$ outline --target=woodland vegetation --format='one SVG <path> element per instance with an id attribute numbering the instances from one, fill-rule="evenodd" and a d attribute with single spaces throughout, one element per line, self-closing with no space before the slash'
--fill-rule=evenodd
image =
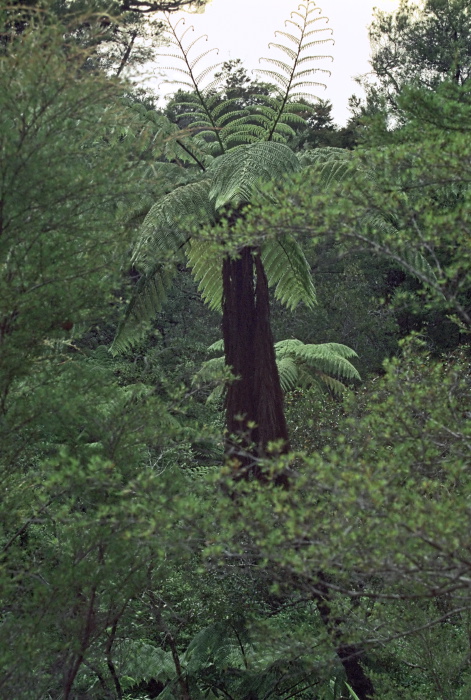
<path id="1" fill-rule="evenodd" d="M 471 695 L 471 427 L 469 334 L 471 321 L 471 9 L 470 0 L 403 0 L 395 14 L 377 12 L 371 26 L 372 74 L 363 80 L 366 99 L 351 98 L 352 117 L 344 129 L 333 124 L 331 103 L 314 98 L 325 74 L 331 32 L 315 2 L 303 0 L 279 30 L 256 78 L 236 60 L 221 65 L 174 12 L 204 1 L 104 2 L 31 0 L 0 4 L 0 419 L 0 696 L 24 700 L 216 700 L 467 700 Z M 150 60 L 172 67 L 180 85 L 166 106 L 125 76 Z"/>

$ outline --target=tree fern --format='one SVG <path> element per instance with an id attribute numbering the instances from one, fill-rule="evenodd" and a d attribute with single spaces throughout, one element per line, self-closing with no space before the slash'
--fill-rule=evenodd
<path id="1" fill-rule="evenodd" d="M 243 202 L 248 202 L 252 200 L 255 192 L 257 183 L 277 180 L 300 169 L 299 162 L 294 153 L 285 145 L 278 143 L 257 143 L 234 148 L 215 160 L 211 168 L 213 183 L 210 193 L 210 197 L 214 202 L 216 210 L 229 204 L 234 207 Z"/>
<path id="2" fill-rule="evenodd" d="M 260 191 L 258 184 L 274 179 L 279 180 L 299 170 L 301 162 L 286 145 L 271 142 L 284 140 L 283 133 L 290 134 L 286 121 L 293 118 L 297 109 L 305 111 L 307 106 L 290 102 L 293 90 L 307 74 L 320 69 L 304 67 L 317 57 L 303 55 L 304 50 L 313 46 L 307 39 L 321 31 L 309 27 L 320 18 L 312 18 L 314 3 L 306 2 L 290 21 L 299 35 L 287 35 L 294 48 L 284 47 L 285 52 L 293 62 L 284 94 L 282 89 L 289 63 L 283 62 L 278 80 L 279 88 L 276 96 L 261 96 L 262 104 L 258 105 L 258 124 L 249 123 L 256 115 L 230 109 L 231 101 L 222 103 L 215 89 L 219 82 L 210 78 L 217 64 L 204 69 L 202 62 L 211 53 L 211 49 L 193 54 L 205 37 L 189 40 L 190 26 L 179 34 L 180 20 L 175 26 L 167 16 L 168 41 L 177 52 L 169 55 L 184 65 L 177 70 L 186 76 L 185 86 L 195 91 L 187 104 L 194 110 L 186 115 L 191 118 L 187 135 L 169 140 L 204 172 L 201 180 L 180 186 L 154 204 L 145 217 L 133 255 L 133 264 L 142 274 L 113 345 L 113 352 L 119 352 L 126 348 L 145 331 L 145 325 L 162 306 L 174 274 L 169 254 L 177 255 L 175 262 L 183 255 L 192 269 L 204 299 L 212 309 L 221 309 L 222 295 L 221 260 L 216 256 L 213 260 L 205 242 L 199 243 L 193 235 L 194 222 L 200 225 L 214 224 L 226 205 L 235 207 L 244 202 L 250 202 Z M 277 240 L 266 241 L 260 248 L 269 284 L 275 286 L 275 297 L 292 309 L 302 302 L 310 306 L 315 302 L 315 293 L 308 264 L 299 246 L 292 237 L 285 236 Z M 202 157 L 201 149 L 206 146 L 209 155 L 220 154 L 213 162 Z M 231 143 L 250 142 L 231 148 Z M 275 48 L 283 50 L 282 44 L 275 44 Z"/>
<path id="3" fill-rule="evenodd" d="M 314 2 L 307 0 L 300 4 L 287 23 L 290 31 L 280 33 L 291 45 L 273 44 L 273 48 L 283 53 L 283 60 L 275 58 L 265 59 L 272 68 L 261 70 L 277 86 L 274 94 L 261 96 L 255 111 L 242 109 L 233 101 L 223 102 L 217 90 L 221 77 L 213 74 L 218 64 L 205 65 L 213 50 L 200 50 L 200 38 L 194 39 L 182 20 L 173 25 L 167 15 L 167 30 L 173 58 L 178 61 L 177 72 L 185 78 L 174 82 L 192 90 L 187 102 L 188 127 L 176 142 L 202 173 L 200 180 L 183 185 L 156 202 L 144 220 L 133 256 L 133 263 L 143 274 L 113 347 L 117 351 L 128 345 L 139 323 L 150 318 L 152 310 L 160 308 L 172 275 L 169 253 L 179 256 L 184 253 L 205 300 L 213 309 L 222 308 L 226 361 L 239 378 L 229 387 L 226 410 L 228 432 L 240 431 L 262 451 L 269 442 L 282 439 L 288 448 L 288 439 L 282 404 L 282 395 L 269 321 L 268 285 L 275 286 L 275 297 L 292 310 L 300 301 L 312 306 L 316 301 L 308 264 L 298 244 L 289 236 L 248 241 L 241 245 L 228 240 L 227 251 L 210 256 L 211 246 L 195 235 L 195 224 L 207 229 L 224 220 L 230 224 L 229 211 L 235 212 L 235 219 L 243 219 L 243 205 L 265 196 L 262 184 L 294 175 L 302 167 L 299 159 L 284 143 L 293 133 L 290 123 L 303 121 L 298 112 L 306 112 L 306 105 L 296 101 L 306 96 L 306 90 L 320 85 L 312 78 L 320 69 L 313 65 L 320 57 L 309 54 L 313 46 L 332 40 L 319 35 L 326 29 L 315 24 L 320 19 Z M 194 141 L 198 150 L 208 153 L 206 159 L 195 154 Z M 243 416 L 242 425 L 236 416 Z"/>
<path id="4" fill-rule="evenodd" d="M 266 241 L 261 248 L 262 261 L 270 284 L 275 286 L 275 297 L 289 309 L 294 310 L 299 303 L 304 302 L 308 307 L 312 307 L 316 302 L 316 294 L 309 267 L 301 247 L 293 237 L 287 234 Z"/>

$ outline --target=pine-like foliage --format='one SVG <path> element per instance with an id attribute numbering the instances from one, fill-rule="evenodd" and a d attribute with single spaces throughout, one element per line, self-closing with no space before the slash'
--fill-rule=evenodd
<path id="1" fill-rule="evenodd" d="M 313 1 L 302 2 L 287 22 L 287 31 L 277 32 L 289 45 L 274 43 L 269 46 L 284 55 L 284 60 L 276 58 L 262 59 L 270 64 L 270 70 L 260 69 L 275 85 L 273 94 L 261 96 L 256 110 L 245 111 L 236 106 L 236 100 L 222 100 L 217 88 L 220 80 L 213 77 L 218 64 L 206 65 L 205 60 L 213 50 L 199 50 L 205 37 L 191 38 L 192 27 L 185 28 L 183 19 L 174 24 L 167 15 L 167 34 L 172 53 L 166 55 L 178 64 L 172 67 L 182 77 L 174 82 L 191 90 L 187 107 L 189 111 L 181 116 L 191 119 L 187 129 L 177 140 L 186 159 L 190 158 L 201 172 L 201 179 L 178 187 L 152 206 L 142 225 L 133 255 L 133 264 L 140 272 L 140 279 L 112 348 L 116 353 L 130 346 L 145 329 L 145 325 L 161 307 L 173 278 L 175 266 L 183 258 L 192 269 L 204 299 L 212 309 L 221 309 L 223 290 L 221 273 L 223 254 L 212 251 L 207 242 L 198 240 L 196 227 L 213 225 L 224 218 L 228 207 L 233 210 L 264 195 L 260 185 L 269 181 L 280 181 L 298 171 L 302 165 L 299 159 L 283 142 L 293 133 L 290 123 L 303 121 L 298 112 L 306 112 L 306 104 L 295 101 L 308 96 L 307 90 L 320 84 L 312 78 L 319 72 L 329 72 L 316 66 L 321 57 L 310 52 L 314 46 L 332 41 L 329 30 Z M 291 310 L 301 302 L 311 306 L 317 301 L 308 263 L 300 247 L 292 237 L 286 235 L 279 239 L 257 242 L 268 283 L 275 288 L 275 296 Z"/>

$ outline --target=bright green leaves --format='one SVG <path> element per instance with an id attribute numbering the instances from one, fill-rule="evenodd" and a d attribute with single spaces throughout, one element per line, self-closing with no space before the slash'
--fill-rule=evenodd
<path id="1" fill-rule="evenodd" d="M 288 339 L 275 344 L 282 386 L 285 391 L 294 389 L 297 385 L 308 386 L 319 381 L 325 385 L 335 394 L 343 394 L 347 387 L 335 377 L 350 380 L 360 380 L 360 375 L 352 363 L 347 358 L 357 358 L 356 352 L 347 346 L 337 343 L 305 344 L 295 339 Z"/>
<path id="2" fill-rule="evenodd" d="M 262 247 L 262 260 L 270 286 L 275 286 L 275 297 L 290 310 L 294 310 L 301 301 L 311 308 L 316 302 L 316 295 L 309 265 L 300 246 L 291 235 L 283 235 L 276 238 L 267 240 Z"/>
<path id="3" fill-rule="evenodd" d="M 358 357 L 356 352 L 347 346 L 336 343 L 306 344 L 296 339 L 288 339 L 275 343 L 276 361 L 282 389 L 285 393 L 300 386 L 305 388 L 316 384 L 326 387 L 334 394 L 341 397 L 348 387 L 339 379 L 358 382 L 361 378 L 359 373 L 349 359 Z M 206 361 L 197 375 L 198 382 L 219 382 L 224 376 L 224 357 L 217 357 Z M 209 396 L 210 400 L 221 397 L 223 385 L 219 384 Z M 218 341 L 208 348 L 209 351 L 223 352 L 223 341 Z"/>
<path id="4" fill-rule="evenodd" d="M 251 201 L 257 190 L 257 184 L 280 179 L 299 170 L 299 162 L 294 153 L 286 145 L 273 143 L 257 143 L 233 149 L 216 160 L 211 169 L 213 183 L 208 196 L 214 201 L 215 210 L 227 205 L 235 207 L 241 203 Z"/>

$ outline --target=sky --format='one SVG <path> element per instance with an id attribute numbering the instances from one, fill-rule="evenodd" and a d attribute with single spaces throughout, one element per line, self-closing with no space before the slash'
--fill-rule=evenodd
<path id="1" fill-rule="evenodd" d="M 315 96 L 332 101 L 334 121 L 342 127 L 349 118 L 348 99 L 352 94 L 362 95 L 361 88 L 354 81 L 354 77 L 369 72 L 368 60 L 370 53 L 367 28 L 371 21 L 374 7 L 392 12 L 398 5 L 398 0 L 318 0 L 317 4 L 322 10 L 322 16 L 328 17 L 328 22 L 319 20 L 315 27 L 332 27 L 335 44 L 328 43 L 312 49 L 315 55 L 330 54 L 334 60 L 326 59 L 318 62 L 318 67 L 330 70 L 331 76 L 326 75 L 322 80 L 327 85 L 326 89 L 321 87 L 314 90 Z M 219 54 L 214 62 L 240 58 L 249 71 L 259 67 L 271 67 L 258 62 L 261 56 L 281 58 L 280 52 L 268 48 L 268 43 L 275 40 L 274 31 L 284 29 L 284 22 L 300 2 L 296 0 L 212 0 L 201 14 L 185 15 L 187 23 L 194 26 L 196 35 L 207 34 L 210 42 L 205 46 L 201 43 L 201 52 L 208 46 L 219 48 Z M 177 89 L 165 86 L 164 91 L 173 91 Z M 329 31 L 319 35 L 328 39 Z"/>

